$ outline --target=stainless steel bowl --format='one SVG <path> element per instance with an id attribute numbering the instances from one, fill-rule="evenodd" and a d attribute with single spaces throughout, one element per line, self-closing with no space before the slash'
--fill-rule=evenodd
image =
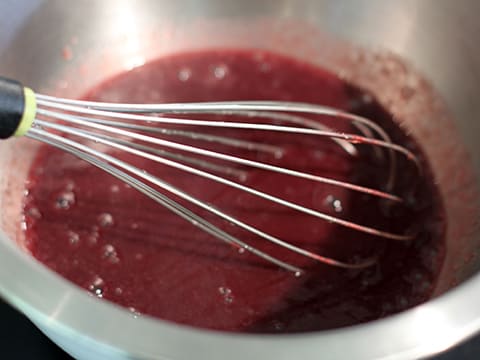
<path id="1" fill-rule="evenodd" d="M 126 310 L 92 297 L 42 266 L 23 250 L 19 220 L 24 180 L 35 145 L 27 141 L 8 141 L 0 144 L 0 229 L 0 294 L 8 301 L 24 313 L 58 344 L 78 359 L 289 359 L 412 359 L 434 354 L 472 335 L 480 329 L 480 276 L 476 274 L 480 264 L 477 254 L 480 242 L 479 214 L 476 200 L 480 185 L 474 177 L 480 174 L 480 152 L 478 137 L 480 133 L 480 49 L 478 45 L 480 2 L 473 0 L 452 1 L 448 0 L 343 0 L 271 0 L 241 1 L 229 0 L 179 1 L 116 0 L 88 1 L 7 0 L 0 2 L 0 73 L 20 80 L 40 91 L 68 96 L 76 96 L 99 80 L 123 69 L 136 66 L 156 56 L 185 49 L 219 46 L 238 46 L 271 49 L 321 64 L 329 58 L 328 37 L 333 36 L 360 45 L 385 48 L 407 59 L 428 78 L 443 96 L 455 119 L 455 127 L 445 129 L 445 122 L 428 119 L 432 129 L 441 127 L 448 136 L 430 138 L 429 150 L 445 149 L 437 153 L 435 163 L 452 162 L 440 179 L 450 220 L 463 218 L 449 223 L 448 253 L 434 300 L 395 316 L 366 324 L 332 331 L 282 336 L 229 334 L 195 329 L 145 317 L 133 318 Z"/>

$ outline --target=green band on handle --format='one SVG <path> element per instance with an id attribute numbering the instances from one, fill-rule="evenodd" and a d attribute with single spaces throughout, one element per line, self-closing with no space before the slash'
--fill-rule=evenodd
<path id="1" fill-rule="evenodd" d="M 32 125 L 35 118 L 36 112 L 36 101 L 35 94 L 30 88 L 24 87 L 24 97 L 25 101 L 24 110 L 22 117 L 18 126 L 14 134 L 17 137 L 25 135 Z"/>
<path id="2" fill-rule="evenodd" d="M 20 82 L 0 76 L 0 139 L 6 139 L 14 135 L 24 114 L 25 108 L 25 100 L 24 87 Z"/>

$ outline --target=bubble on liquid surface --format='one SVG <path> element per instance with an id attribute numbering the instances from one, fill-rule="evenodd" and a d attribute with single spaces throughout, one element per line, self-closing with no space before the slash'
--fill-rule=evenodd
<path id="1" fill-rule="evenodd" d="M 101 277 L 97 276 L 96 276 L 91 283 L 88 288 L 90 292 L 97 296 L 97 297 L 101 298 L 103 297 L 104 289 L 104 285 L 105 285 L 104 281 Z"/>
<path id="2" fill-rule="evenodd" d="M 39 219 L 43 216 L 42 215 L 39 209 L 35 207 L 32 207 L 28 209 L 26 213 L 27 215 L 28 216 L 34 219 Z"/>
<path id="3" fill-rule="evenodd" d="M 69 243 L 73 245 L 78 243 L 80 239 L 80 238 L 79 234 L 73 231 L 68 231 L 68 239 Z"/>
<path id="4" fill-rule="evenodd" d="M 231 289 L 227 287 L 222 286 L 218 288 L 219 293 L 223 295 L 227 295 L 232 293 Z"/>
<path id="5" fill-rule="evenodd" d="M 285 155 L 285 151 L 283 149 L 279 149 L 275 151 L 274 152 L 273 154 L 275 159 L 280 159 Z"/>
<path id="6" fill-rule="evenodd" d="M 98 230 L 98 226 L 94 225 L 92 228 L 91 233 L 88 235 L 87 240 L 90 245 L 94 245 L 98 242 L 99 234 Z"/>
<path id="7" fill-rule="evenodd" d="M 228 67 L 224 64 L 218 64 L 220 65 L 216 65 L 213 69 L 213 73 L 216 79 L 224 79 L 228 72 Z"/>
<path id="8" fill-rule="evenodd" d="M 128 309 L 132 314 L 135 317 L 133 318 L 137 318 L 142 315 L 141 314 L 136 308 L 132 307 L 128 307 Z"/>
<path id="9" fill-rule="evenodd" d="M 108 227 L 113 225 L 114 224 L 114 220 L 112 215 L 108 213 L 103 213 L 98 216 L 98 218 L 99 224 L 103 227 Z"/>
<path id="10" fill-rule="evenodd" d="M 118 193 L 120 188 L 119 187 L 118 185 L 113 185 L 110 187 L 110 191 L 113 193 Z"/>
<path id="11" fill-rule="evenodd" d="M 108 244 L 103 247 L 103 252 L 102 256 L 110 262 L 113 263 L 118 263 L 120 260 L 118 256 L 117 252 L 114 246 L 110 244 Z"/>
<path id="12" fill-rule="evenodd" d="M 123 290 L 119 287 L 118 287 L 114 289 L 115 294 L 117 295 L 121 295 L 123 292 Z"/>
<path id="13" fill-rule="evenodd" d="M 233 302 L 234 298 L 231 289 L 227 287 L 222 286 L 218 288 L 220 295 L 222 295 L 223 299 L 226 304 L 230 304 Z"/>
<path id="14" fill-rule="evenodd" d="M 70 208 L 71 206 L 75 204 L 75 200 L 76 200 L 74 191 L 68 190 L 61 193 L 60 193 L 56 200 L 55 207 L 58 209 L 62 209 L 66 210 Z"/>
<path id="15" fill-rule="evenodd" d="M 333 211 L 337 213 L 341 213 L 343 210 L 343 206 L 341 200 L 338 199 L 332 195 L 328 195 L 325 200 L 325 204 L 329 206 L 333 209 Z"/>
<path id="16" fill-rule="evenodd" d="M 130 226 L 130 228 L 135 230 L 139 228 L 139 227 L 138 223 L 132 223 Z"/>
<path id="17" fill-rule="evenodd" d="M 238 181 L 239 181 L 243 183 L 244 183 L 248 180 L 249 176 L 248 178 L 248 173 L 242 171 L 237 175 Z"/>
<path id="18" fill-rule="evenodd" d="M 75 188 L 75 182 L 71 180 L 69 180 L 66 184 L 66 190 L 71 191 Z"/>
<path id="19" fill-rule="evenodd" d="M 187 68 L 182 68 L 178 73 L 178 75 L 177 76 L 180 81 L 185 82 L 189 80 L 192 74 L 192 73 L 191 69 Z"/>
<path id="20" fill-rule="evenodd" d="M 337 200 L 334 200 L 332 204 L 334 209 L 334 211 L 338 213 L 343 211 L 343 209 L 342 204 L 340 200 L 336 199 Z"/>

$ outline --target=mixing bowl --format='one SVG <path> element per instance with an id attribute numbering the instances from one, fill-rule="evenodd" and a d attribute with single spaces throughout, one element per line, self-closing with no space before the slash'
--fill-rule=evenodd
<path id="1" fill-rule="evenodd" d="M 480 275 L 476 274 L 480 264 L 477 254 L 480 243 L 478 200 L 480 165 L 480 150 L 477 138 L 480 133 L 480 50 L 478 43 L 480 4 L 477 0 L 452 1 L 448 0 L 343 0 L 270 0 L 242 1 L 228 0 L 176 1 L 118 0 L 88 1 L 7 0 L 0 2 L 0 74 L 21 80 L 36 90 L 51 94 L 75 97 L 99 81 L 117 72 L 136 67 L 155 57 L 185 49 L 216 47 L 250 47 L 272 50 L 338 70 L 349 56 L 340 44 L 344 41 L 361 46 L 386 49 L 405 58 L 428 79 L 442 96 L 455 119 L 452 124 L 449 116 L 433 118 L 426 115 L 406 125 L 414 135 L 421 136 L 425 152 L 431 158 L 434 175 L 444 198 L 448 225 L 447 257 L 432 300 L 422 305 L 394 316 L 361 325 L 329 331 L 282 336 L 234 334 L 195 329 L 143 316 L 137 318 L 124 309 L 95 298 L 64 280 L 31 257 L 23 248 L 20 213 L 24 181 L 37 144 L 21 140 L 9 140 L 0 144 L 0 295 L 25 314 L 46 334 L 77 359 L 268 359 L 407 359 L 424 357 L 441 351 L 467 338 L 480 329 Z"/>

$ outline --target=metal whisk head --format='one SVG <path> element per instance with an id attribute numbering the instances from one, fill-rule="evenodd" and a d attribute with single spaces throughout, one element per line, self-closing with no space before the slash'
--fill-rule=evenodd
<path id="1" fill-rule="evenodd" d="M 165 181 L 159 176 L 147 173 L 133 163 L 128 163 L 114 156 L 112 152 L 97 149 L 91 141 L 106 148 L 131 154 L 198 176 L 276 204 L 283 207 L 344 227 L 376 237 L 403 241 L 412 239 L 414 235 L 394 233 L 347 220 L 246 185 L 241 179 L 244 173 L 243 168 L 251 168 L 361 193 L 393 203 L 402 203 L 404 199 L 392 193 L 396 178 L 396 162 L 398 156 L 403 156 L 413 163 L 419 174 L 421 169 L 418 159 L 406 148 L 393 143 L 383 129 L 375 123 L 363 117 L 323 106 L 299 103 L 262 101 L 201 103 L 157 104 L 119 104 L 71 100 L 35 94 L 36 109 L 34 122 L 25 135 L 73 154 L 118 178 L 204 231 L 227 243 L 249 252 L 298 275 L 303 271 L 299 268 L 260 250 L 216 225 L 187 206 L 201 209 L 258 237 L 291 251 L 329 265 L 345 268 L 363 268 L 373 264 L 376 259 L 370 258 L 357 263 L 347 263 L 312 252 L 277 237 L 243 221 Z M 357 144 L 369 145 L 387 161 L 389 171 L 384 189 L 374 189 L 287 167 L 261 160 L 248 158 L 225 150 L 230 148 L 267 154 L 272 157 L 281 157 L 282 148 L 277 145 L 230 135 L 249 131 L 270 132 L 295 136 L 314 136 L 323 141 L 330 141 L 349 156 L 355 157 L 358 153 Z M 326 116 L 346 123 L 354 129 L 356 133 L 344 133 L 333 130 L 314 119 L 319 116 Z M 228 129 L 228 135 L 211 133 L 210 129 Z M 167 193 L 183 200 L 182 204 L 173 200 Z"/>

